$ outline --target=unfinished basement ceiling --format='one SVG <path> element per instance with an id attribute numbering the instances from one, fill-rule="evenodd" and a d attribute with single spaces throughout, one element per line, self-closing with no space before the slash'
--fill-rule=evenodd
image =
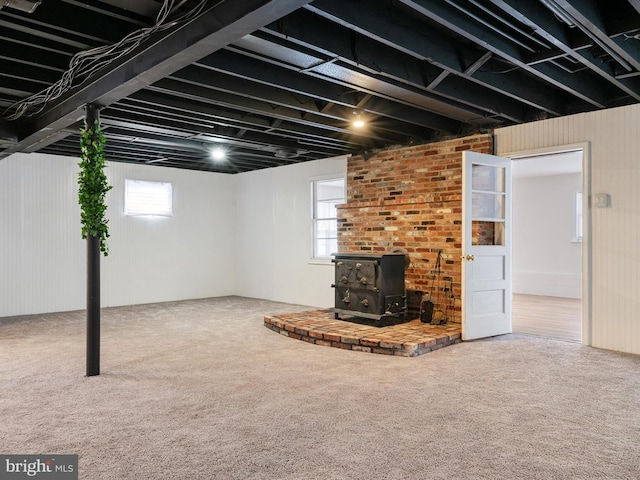
<path id="1" fill-rule="evenodd" d="M 160 28 L 153 29 L 164 2 L 157 0 L 40 0 L 9 0 L 0 8 L 0 109 L 0 159 L 16 152 L 40 152 L 59 155 L 79 156 L 79 132 L 87 102 L 99 105 L 107 139 L 107 160 L 228 173 L 236 173 L 347 154 L 365 154 L 391 146 L 415 144 L 481 132 L 528 121 L 636 103 L 640 100 L 640 0 L 489 0 L 257 0 L 165 1 L 167 17 Z M 53 91 L 76 53 L 117 43 L 129 34 L 138 42 L 130 50 L 102 51 L 90 60 L 89 68 Z M 228 151 L 226 161 L 213 162 L 209 150 L 220 144 Z M 358 114 L 367 124 L 359 130 L 351 125 Z M 39 103 L 38 93 L 48 88 L 47 103 Z M 148 36 L 133 33 L 141 29 L 147 30 Z"/>

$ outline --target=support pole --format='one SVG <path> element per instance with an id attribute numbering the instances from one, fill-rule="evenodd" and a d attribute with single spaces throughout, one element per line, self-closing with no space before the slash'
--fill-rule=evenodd
<path id="1" fill-rule="evenodd" d="M 100 374 L 100 254 L 100 238 L 89 234 L 87 236 L 87 344 L 86 367 L 86 376 L 94 376 Z M 87 129 L 92 128 L 97 120 L 99 120 L 99 110 L 97 106 L 90 104 L 86 105 L 86 121 Z"/>

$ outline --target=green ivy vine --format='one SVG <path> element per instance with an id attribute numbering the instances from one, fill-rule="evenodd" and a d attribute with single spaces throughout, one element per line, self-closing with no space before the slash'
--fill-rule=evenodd
<path id="1" fill-rule="evenodd" d="M 106 193 L 113 187 L 108 184 L 104 169 L 106 165 L 104 150 L 106 139 L 102 132 L 100 121 L 96 120 L 92 127 L 88 129 L 85 121 L 85 128 L 80 129 L 81 160 L 79 164 L 80 169 L 78 182 L 79 186 L 78 198 L 81 209 L 82 237 L 84 240 L 89 235 L 100 239 L 100 250 L 105 256 L 109 255 L 106 240 L 109 236 L 108 227 L 108 221 L 105 217 L 106 209 L 105 199 Z"/>

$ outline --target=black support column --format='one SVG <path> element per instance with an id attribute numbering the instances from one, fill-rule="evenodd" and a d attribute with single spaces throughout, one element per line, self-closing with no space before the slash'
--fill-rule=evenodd
<path id="1" fill-rule="evenodd" d="M 86 376 L 92 376 L 99 375 L 100 371 L 100 254 L 100 238 L 89 234 L 87 236 L 87 345 L 86 368 Z M 87 129 L 92 128 L 97 120 L 99 120 L 99 110 L 97 106 L 90 104 L 86 105 L 86 121 Z"/>

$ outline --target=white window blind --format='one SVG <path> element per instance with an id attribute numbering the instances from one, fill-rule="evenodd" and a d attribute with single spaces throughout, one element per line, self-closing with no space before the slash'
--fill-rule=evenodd
<path id="1" fill-rule="evenodd" d="M 132 216 L 172 216 L 172 184 L 168 182 L 156 182 L 125 179 L 125 215 Z"/>

